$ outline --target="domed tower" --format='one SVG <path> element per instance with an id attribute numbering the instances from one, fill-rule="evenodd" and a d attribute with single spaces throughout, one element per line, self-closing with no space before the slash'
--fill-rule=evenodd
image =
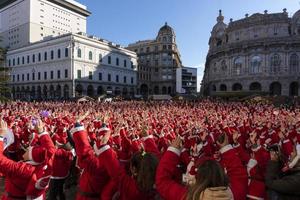
<path id="1" fill-rule="evenodd" d="M 176 43 L 176 37 L 175 32 L 172 27 L 170 27 L 167 23 L 167 21 L 164 26 L 160 28 L 160 29 L 157 36 L 156 40 L 163 43 Z"/>
<path id="2" fill-rule="evenodd" d="M 226 40 L 225 33 L 225 29 L 226 31 L 227 26 L 224 22 L 224 16 L 222 14 L 222 10 L 219 10 L 219 16 L 217 18 L 217 23 L 213 28 L 211 33 L 211 37 L 209 41 L 210 48 L 211 48 L 222 45 Z"/>
<path id="3" fill-rule="evenodd" d="M 292 35 L 300 35 L 300 10 L 298 10 L 293 16 L 291 21 L 292 25 L 291 23 L 292 27 Z"/>

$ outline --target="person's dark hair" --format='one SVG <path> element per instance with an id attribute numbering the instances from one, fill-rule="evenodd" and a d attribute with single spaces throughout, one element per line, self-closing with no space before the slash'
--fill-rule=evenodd
<path id="1" fill-rule="evenodd" d="M 142 192 L 149 192 L 153 190 L 153 186 L 155 183 L 155 179 L 156 171 L 158 163 L 158 159 L 153 154 L 144 152 L 138 152 L 133 155 L 133 156 L 131 160 L 131 168 L 134 168 L 136 172 L 134 175 L 137 182 L 137 184 L 139 188 Z"/>
<path id="2" fill-rule="evenodd" d="M 199 200 L 201 192 L 208 188 L 215 187 L 228 187 L 229 183 L 228 177 L 226 175 L 223 169 L 217 161 L 211 160 L 207 160 L 209 161 L 206 161 L 201 165 L 197 168 L 196 181 L 195 185 L 191 186 L 187 195 L 187 200 Z"/>

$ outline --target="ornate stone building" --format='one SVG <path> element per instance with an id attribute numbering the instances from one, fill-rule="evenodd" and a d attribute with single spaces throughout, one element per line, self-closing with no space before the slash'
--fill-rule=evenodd
<path id="1" fill-rule="evenodd" d="M 155 40 L 149 40 L 139 41 L 135 43 L 131 44 L 127 47 L 128 49 L 136 52 L 139 58 L 138 63 L 138 93 L 143 95 L 160 94 L 176 94 L 176 69 L 177 69 L 182 67 L 179 50 L 178 50 L 176 42 L 176 36 L 174 30 L 167 23 L 162 27 L 161 27 Z"/>
<path id="2" fill-rule="evenodd" d="M 209 43 L 209 50 L 206 61 L 205 68 L 204 77 L 202 81 L 202 91 L 204 95 L 212 95 L 220 93 L 235 91 L 248 92 L 263 92 L 272 95 L 299 96 L 300 70 L 299 60 L 300 54 L 300 10 L 291 17 L 289 17 L 286 8 L 283 12 L 270 14 L 265 10 L 263 14 L 257 13 L 250 16 L 246 13 L 245 18 L 235 21 L 231 19 L 228 25 L 224 23 L 224 18 L 220 9 L 217 19 L 217 24 L 213 27 Z"/>

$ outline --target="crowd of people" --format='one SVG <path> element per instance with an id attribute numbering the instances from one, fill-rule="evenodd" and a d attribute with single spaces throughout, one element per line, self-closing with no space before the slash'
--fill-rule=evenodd
<path id="1" fill-rule="evenodd" d="M 204 100 L 197 102 L 147 102 L 129 101 L 105 103 L 87 102 L 83 103 L 69 102 L 12 102 L 0 105 L 0 173 L 5 179 L 5 193 L 1 195 L 4 200 L 28 199 L 37 200 L 44 199 L 57 200 L 66 199 L 64 192 L 67 180 L 72 179 L 76 188 L 76 200 L 92 200 L 96 199 L 107 200 L 192 200 L 263 200 L 300 199 L 300 121 L 300 107 L 280 108 L 264 104 L 250 104 Z"/>

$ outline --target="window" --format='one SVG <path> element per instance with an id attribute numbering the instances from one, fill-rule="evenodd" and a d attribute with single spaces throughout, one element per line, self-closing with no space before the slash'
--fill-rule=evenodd
<path id="1" fill-rule="evenodd" d="M 32 62 L 35 63 L 35 54 L 33 54 L 32 57 Z"/>
<path id="2" fill-rule="evenodd" d="M 222 71 L 226 71 L 227 69 L 226 61 L 224 59 L 221 63 L 221 69 Z"/>
<path id="3" fill-rule="evenodd" d="M 9 59 L 8 62 L 10 64 L 8 64 L 10 68 L 11 64 L 11 60 Z"/>
<path id="4" fill-rule="evenodd" d="M 111 79 L 111 74 L 108 74 L 108 80 L 110 83 Z"/>
<path id="5" fill-rule="evenodd" d="M 39 53 L 38 56 L 38 62 L 42 61 L 41 60 L 41 53 Z"/>
<path id="6" fill-rule="evenodd" d="M 111 56 L 108 56 L 108 64 L 111 64 Z"/>
<path id="7" fill-rule="evenodd" d="M 67 47 L 66 49 L 65 47 L 65 57 L 69 57 L 68 56 L 69 53 L 67 52 L 69 52 Z"/>
<path id="8" fill-rule="evenodd" d="M 295 53 L 293 53 L 290 57 L 289 65 L 289 69 L 290 73 L 298 73 L 299 69 L 299 58 L 297 54 Z"/>
<path id="9" fill-rule="evenodd" d="M 127 67 L 127 60 L 124 60 L 124 67 Z"/>
<path id="10" fill-rule="evenodd" d="M 262 60 L 260 56 L 255 56 L 251 58 L 250 68 L 249 73 L 250 73 L 254 74 L 259 73 Z"/>
<path id="11" fill-rule="evenodd" d="M 119 58 L 116 58 L 116 65 L 119 66 Z"/>
<path id="12" fill-rule="evenodd" d="M 146 49 L 147 54 L 148 53 L 150 52 L 150 48 L 148 46 Z"/>
<path id="13" fill-rule="evenodd" d="M 234 62 L 233 71 L 233 75 L 240 75 L 241 73 L 243 60 L 239 57 L 235 59 Z"/>
<path id="14" fill-rule="evenodd" d="M 52 70 L 50 73 L 50 79 L 53 79 L 54 77 L 54 72 Z"/>
<path id="15" fill-rule="evenodd" d="M 280 57 L 278 54 L 273 54 L 275 55 L 271 56 L 270 68 L 270 72 L 273 73 L 278 73 L 280 70 L 280 66 L 281 62 Z"/>
<path id="16" fill-rule="evenodd" d="M 99 78 L 98 76 L 100 82 L 101 80 L 102 82 L 102 73 L 99 73 L 99 76 L 98 74 Z"/>
<path id="17" fill-rule="evenodd" d="M 30 56 L 27 56 L 27 64 L 29 64 L 30 60 Z"/>
<path id="18" fill-rule="evenodd" d="M 27 80 L 28 82 L 30 78 L 30 74 L 28 73 L 27 73 Z"/>
<path id="19" fill-rule="evenodd" d="M 91 51 L 89 51 L 89 60 L 92 60 L 93 59 L 93 55 Z"/>
<path id="20" fill-rule="evenodd" d="M 59 69 L 57 72 L 57 79 L 60 79 L 61 74 Z"/>
<path id="21" fill-rule="evenodd" d="M 99 54 L 99 62 L 102 63 L 102 54 Z"/>
<path id="22" fill-rule="evenodd" d="M 134 66 L 132 60 L 131 63 L 131 67 L 133 70 Z"/>
<path id="23" fill-rule="evenodd" d="M 131 78 L 131 84 L 135 83 L 134 82 L 134 78 L 132 76 Z"/>
<path id="24" fill-rule="evenodd" d="M 35 73 L 32 73 L 32 79 L 34 82 L 35 78 Z"/>
<path id="25" fill-rule="evenodd" d="M 158 51 L 158 46 L 155 46 L 155 51 Z"/>
<path id="26" fill-rule="evenodd" d="M 123 81 L 125 84 L 127 82 L 127 78 L 128 77 L 124 76 Z"/>
<path id="27" fill-rule="evenodd" d="M 51 60 L 55 59 L 54 58 L 54 51 L 52 49 L 51 54 Z"/>
<path id="28" fill-rule="evenodd" d="M 44 72 L 44 80 L 47 80 L 47 72 Z"/>
<path id="29" fill-rule="evenodd" d="M 62 58 L 61 57 L 61 51 L 62 50 L 58 49 L 57 54 L 58 59 Z"/>
<path id="30" fill-rule="evenodd" d="M 17 61 L 17 65 L 21 64 L 20 63 L 20 58 L 18 56 Z"/>
<path id="31" fill-rule="evenodd" d="M 25 79 L 25 75 L 23 73 L 22 75 L 22 81 L 26 80 Z"/>
<path id="32" fill-rule="evenodd" d="M 13 75 L 13 82 L 15 82 L 15 75 Z"/>
<path id="33" fill-rule="evenodd" d="M 167 48 L 167 46 L 165 45 L 163 45 L 163 50 L 166 50 Z"/>
<path id="34" fill-rule="evenodd" d="M 77 70 L 77 78 L 80 79 L 81 79 L 81 70 Z"/>
<path id="35" fill-rule="evenodd" d="M 38 80 L 42 79 L 41 78 L 41 74 L 42 73 L 38 72 Z"/>
<path id="36" fill-rule="evenodd" d="M 68 69 L 65 69 L 65 78 L 68 78 Z"/>
<path id="37" fill-rule="evenodd" d="M 89 80 L 93 80 L 93 72 L 91 71 L 89 71 Z"/>
<path id="38" fill-rule="evenodd" d="M 120 76 L 116 75 L 116 80 L 117 84 L 119 81 L 119 77 Z"/>
<path id="39" fill-rule="evenodd" d="M 20 79 L 19 73 L 17 76 L 17 81 L 21 80 Z"/>
<path id="40" fill-rule="evenodd" d="M 82 54 L 81 49 L 78 49 L 77 52 L 77 57 L 80 58 L 81 58 Z"/>
<path id="41" fill-rule="evenodd" d="M 44 61 L 47 61 L 47 52 L 45 52 L 44 55 Z"/>
<path id="42" fill-rule="evenodd" d="M 155 71 L 157 73 L 159 71 L 157 67 L 156 66 Z"/>
<path id="43" fill-rule="evenodd" d="M 15 66 L 15 59 L 13 59 L 13 66 Z"/>
<path id="44" fill-rule="evenodd" d="M 22 63 L 24 66 L 25 62 L 25 59 L 23 55 L 22 59 Z"/>
<path id="45" fill-rule="evenodd" d="M 172 45 L 168 45 L 168 49 L 171 50 L 172 49 Z"/>

